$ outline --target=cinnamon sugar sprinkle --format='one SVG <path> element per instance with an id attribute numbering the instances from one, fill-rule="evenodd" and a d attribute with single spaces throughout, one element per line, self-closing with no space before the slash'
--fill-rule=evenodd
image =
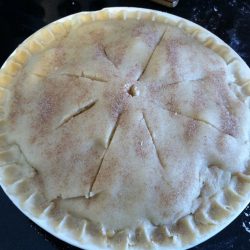
<path id="1" fill-rule="evenodd" d="M 207 49 L 197 46 L 197 55 L 191 38 L 170 29 L 165 30 L 156 23 L 131 22 L 131 27 L 124 24 L 121 29 L 128 32 L 126 36 L 116 28 L 117 35 L 112 34 L 112 25 L 118 25 L 110 23 L 102 30 L 90 32 L 84 44 L 81 40 L 73 39 L 78 51 L 70 52 L 62 41 L 56 50 L 51 67 L 56 70 L 33 83 L 24 73 L 15 83 L 9 117 L 13 136 L 21 146 L 25 144 L 27 159 L 32 158 L 41 175 L 41 182 L 45 189 L 51 189 L 51 199 L 58 197 L 74 198 L 81 197 L 89 209 L 82 209 L 81 213 L 87 213 L 91 217 L 91 211 L 96 203 L 103 202 L 104 210 L 99 209 L 96 216 L 109 223 L 106 213 L 114 217 L 113 224 L 125 223 L 131 217 L 124 215 L 124 207 L 133 212 L 141 203 L 139 214 L 150 216 L 155 224 L 154 218 L 161 218 L 170 224 L 185 215 L 191 213 L 192 202 L 197 199 L 200 185 L 197 175 L 199 168 L 207 164 L 208 158 L 213 155 L 226 165 L 231 165 L 229 152 L 235 152 L 242 147 L 241 141 L 246 133 L 244 126 L 245 107 L 234 95 L 229 87 L 224 62 Z M 82 52 L 80 48 L 86 43 L 89 47 L 86 64 L 81 64 Z M 79 62 L 76 68 L 84 74 L 76 76 L 71 64 L 63 63 L 70 58 L 75 62 Z M 142 56 L 137 57 L 133 51 L 142 43 Z M 219 151 L 218 157 L 213 151 Z M 135 218 L 135 223 L 142 218 Z M 106 73 L 109 77 L 101 76 Z M 49 163 L 43 167 L 44 162 Z M 91 65 L 87 65 L 89 59 Z"/>

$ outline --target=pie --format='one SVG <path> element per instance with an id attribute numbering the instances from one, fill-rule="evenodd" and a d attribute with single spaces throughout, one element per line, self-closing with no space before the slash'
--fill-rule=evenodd
<path id="1" fill-rule="evenodd" d="M 150 10 L 122 8 L 113 8 L 100 11 L 79 13 L 53 23 L 41 29 L 21 44 L 5 63 L 0 71 L 1 97 L 1 133 L 0 174 L 2 188 L 17 206 L 30 218 L 52 234 L 72 244 L 87 249 L 184 249 L 207 239 L 230 223 L 244 208 L 250 200 L 249 138 L 250 126 L 249 98 L 250 92 L 250 69 L 236 53 L 218 38 L 201 27 L 181 18 Z"/>

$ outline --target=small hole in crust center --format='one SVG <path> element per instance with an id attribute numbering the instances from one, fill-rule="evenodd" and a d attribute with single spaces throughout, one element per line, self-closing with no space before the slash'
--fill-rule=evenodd
<path id="1" fill-rule="evenodd" d="M 137 86 L 133 85 L 132 85 L 128 91 L 128 94 L 132 96 L 132 97 L 137 96 L 141 95 L 140 94 L 139 90 L 138 90 Z"/>

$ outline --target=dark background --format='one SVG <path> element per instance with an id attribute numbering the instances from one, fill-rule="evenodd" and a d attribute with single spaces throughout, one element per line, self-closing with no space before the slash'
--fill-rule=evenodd
<path id="1" fill-rule="evenodd" d="M 250 65 L 250 0 L 181 0 L 176 8 L 173 9 L 161 6 L 148 0 L 141 1 L 131 0 L 126 1 L 110 0 L 27 0 L 21 0 L 17 1 L 11 0 L 4 1 L 0 0 L 0 65 L 4 62 L 9 55 L 24 39 L 43 26 L 61 17 L 77 12 L 87 10 L 97 10 L 104 7 L 119 6 L 127 6 L 142 7 L 160 10 L 175 14 L 195 22 L 201 25 L 214 33 L 227 43 Z M 0 250 L 27 250 L 31 249 L 38 250 L 76 250 L 77 248 L 71 246 L 55 238 L 41 229 L 23 215 L 10 201 L 0 187 Z M 250 250 L 250 207 L 248 207 L 234 222 L 220 233 L 206 242 L 192 249 L 194 250 Z"/>

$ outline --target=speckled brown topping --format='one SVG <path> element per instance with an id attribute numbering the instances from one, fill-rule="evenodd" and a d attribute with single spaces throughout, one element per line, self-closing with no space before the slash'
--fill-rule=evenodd
<path id="1" fill-rule="evenodd" d="M 202 196 L 208 197 L 214 194 L 213 183 L 226 183 L 221 171 L 235 172 L 244 170 L 248 156 L 247 144 L 249 131 L 247 124 L 249 120 L 247 108 L 235 95 L 228 86 L 227 67 L 223 60 L 213 52 L 192 39 L 177 28 L 153 22 L 143 22 L 136 20 L 118 21 L 93 22 L 74 29 L 55 46 L 33 56 L 16 78 L 13 86 L 11 106 L 9 116 L 12 142 L 19 145 L 28 162 L 37 170 L 42 190 L 49 201 L 55 200 L 70 213 L 103 225 L 107 229 L 114 230 L 138 227 L 142 222 L 151 221 L 154 225 L 165 224 L 170 225 L 191 212 L 195 202 L 207 200 Z M 208 166 L 214 166 L 212 171 Z M 161 234 L 157 236 L 161 241 Z"/>

